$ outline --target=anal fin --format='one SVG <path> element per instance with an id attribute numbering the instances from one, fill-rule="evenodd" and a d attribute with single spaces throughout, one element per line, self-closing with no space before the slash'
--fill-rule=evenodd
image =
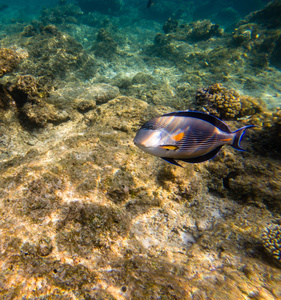
<path id="1" fill-rule="evenodd" d="M 177 161 L 175 159 L 171 158 L 161 157 L 162 159 L 169 163 L 177 166 L 182 167 L 178 162 L 177 164 Z"/>

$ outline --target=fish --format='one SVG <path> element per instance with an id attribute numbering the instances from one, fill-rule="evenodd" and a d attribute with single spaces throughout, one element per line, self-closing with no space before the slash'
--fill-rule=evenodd
<path id="1" fill-rule="evenodd" d="M 154 5 L 154 0 L 148 0 L 147 7 L 148 8 L 149 8 Z"/>
<path id="2" fill-rule="evenodd" d="M 256 125 L 249 125 L 232 132 L 226 123 L 214 116 L 204 113 L 196 111 L 178 111 L 165 114 L 159 117 L 154 118 L 143 124 L 137 132 L 133 141 L 136 146 L 145 152 L 160 158 L 174 165 L 182 167 L 177 161 L 183 161 L 189 163 L 200 163 L 211 159 L 217 155 L 217 154 L 224 145 L 229 145 L 238 150 L 243 151 L 245 150 L 239 145 L 246 130 Z"/>

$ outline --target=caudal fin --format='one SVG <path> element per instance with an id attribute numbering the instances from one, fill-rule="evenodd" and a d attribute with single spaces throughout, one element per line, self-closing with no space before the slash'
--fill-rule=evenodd
<path id="1" fill-rule="evenodd" d="M 232 146 L 233 147 L 238 150 L 244 151 L 244 150 L 240 145 L 241 139 L 242 141 L 243 136 L 248 128 L 255 127 L 255 125 L 250 125 L 239 129 L 234 132 L 235 134 L 235 135 Z"/>

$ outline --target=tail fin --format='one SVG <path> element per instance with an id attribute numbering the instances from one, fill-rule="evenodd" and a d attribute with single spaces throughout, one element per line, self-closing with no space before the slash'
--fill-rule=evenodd
<path id="1" fill-rule="evenodd" d="M 234 136 L 233 144 L 231 146 L 238 150 L 244 151 L 244 150 L 240 145 L 241 139 L 242 141 L 243 136 L 248 128 L 255 127 L 255 125 L 249 125 L 247 126 L 246 126 L 235 131 L 232 133 L 235 133 L 235 138 Z"/>

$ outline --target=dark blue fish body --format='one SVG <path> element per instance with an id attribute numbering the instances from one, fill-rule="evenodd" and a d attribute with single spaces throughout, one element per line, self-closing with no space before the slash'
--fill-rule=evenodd
<path id="1" fill-rule="evenodd" d="M 139 148 L 148 153 L 162 158 L 170 163 L 180 166 L 176 161 L 179 160 L 191 163 L 197 163 L 209 160 L 217 154 L 223 145 L 228 144 L 238 150 L 243 150 L 239 144 L 246 130 L 254 125 L 247 126 L 231 132 L 227 124 L 215 117 L 204 113 L 192 111 L 180 111 L 166 114 L 160 117 L 152 119 L 144 124 L 137 133 L 134 142 Z"/>

